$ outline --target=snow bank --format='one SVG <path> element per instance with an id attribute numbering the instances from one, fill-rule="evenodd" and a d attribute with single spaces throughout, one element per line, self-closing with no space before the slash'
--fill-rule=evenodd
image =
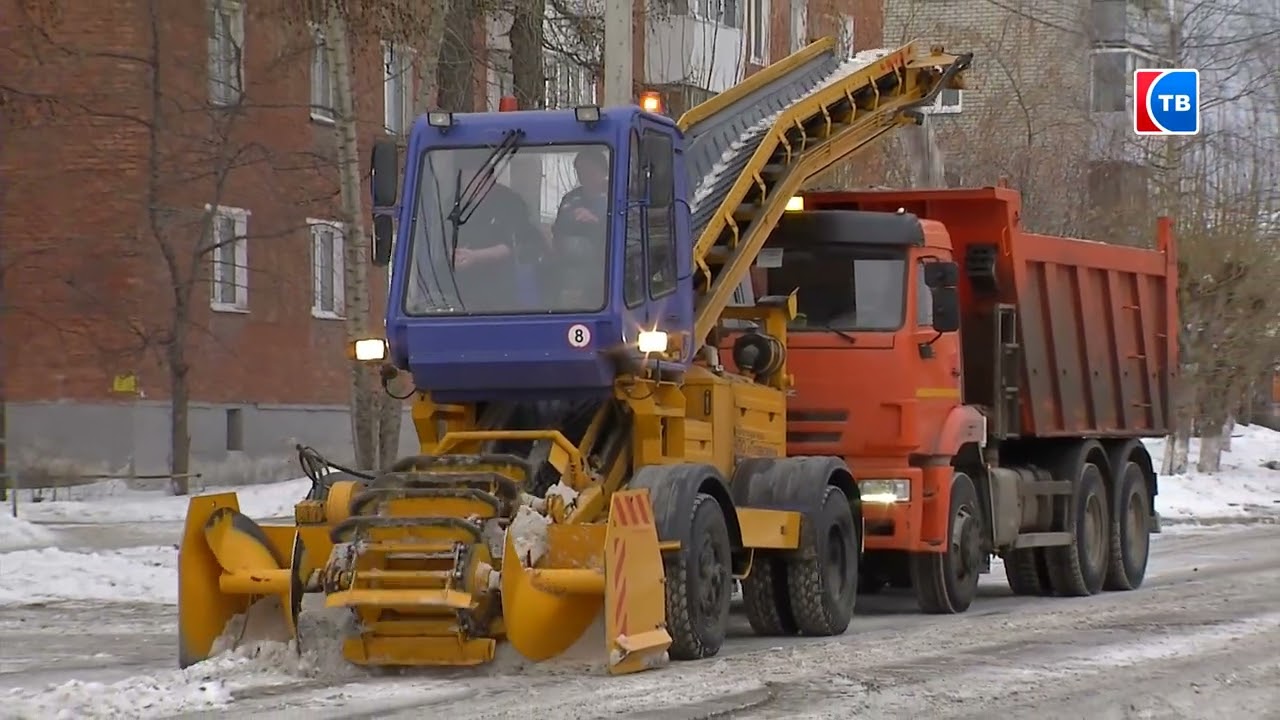
<path id="1" fill-rule="evenodd" d="M 1226 521 L 1262 517 L 1280 517 L 1280 432 L 1254 425 L 1236 427 L 1232 435 L 1232 450 L 1223 452 L 1221 471 L 1214 474 L 1203 474 L 1195 471 L 1194 464 L 1199 452 L 1199 440 L 1192 439 L 1189 456 L 1192 466 L 1186 474 L 1160 476 L 1156 508 L 1164 518 L 1174 522 Z M 1158 472 L 1161 466 L 1166 444 L 1164 440 L 1145 442 Z"/>
<path id="2" fill-rule="evenodd" d="M 30 604 L 35 602 L 75 600 L 177 604 L 176 550 L 171 546 L 157 547 L 141 547 L 94 553 L 70 552 L 53 548 L 25 550 L 0 554 L 0 605 Z"/>
<path id="3" fill-rule="evenodd" d="M 7 508 L 0 508 L 0 552 L 48 546 L 54 544 L 56 537 L 55 533 L 48 529 L 19 518 L 15 518 L 9 513 Z"/>
<path id="4" fill-rule="evenodd" d="M 95 523 L 180 522 L 185 518 L 189 498 L 172 496 L 162 492 L 128 491 L 90 501 L 54 501 L 20 504 L 20 514 L 29 519 L 52 522 Z M 304 497 L 311 487 L 311 481 L 306 477 L 282 482 L 212 489 L 199 493 L 234 492 L 238 495 L 241 511 L 252 517 L 260 519 L 292 515 L 295 504 Z"/>

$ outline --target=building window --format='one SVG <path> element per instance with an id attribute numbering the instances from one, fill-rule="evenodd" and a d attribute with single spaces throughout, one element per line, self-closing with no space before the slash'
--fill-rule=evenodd
<path id="1" fill-rule="evenodd" d="M 242 409 L 238 408 L 228 408 L 225 410 L 226 430 L 226 450 L 230 452 L 235 452 L 244 450 Z"/>
<path id="2" fill-rule="evenodd" d="M 855 21 L 852 15 L 842 13 L 839 16 L 839 21 L 838 46 L 842 56 L 848 58 L 853 56 L 856 48 L 855 33 Z"/>
<path id="3" fill-rule="evenodd" d="M 1135 70 L 1145 67 L 1160 67 L 1164 65 L 1164 61 L 1154 55 L 1128 47 L 1096 48 L 1090 54 L 1090 104 L 1092 112 L 1122 112 L 1128 108 L 1128 99 L 1131 95 L 1131 80 Z"/>
<path id="4" fill-rule="evenodd" d="M 922 108 L 922 112 L 933 114 L 957 114 L 963 111 L 963 91 L 958 89 L 944 88 L 938 94 L 931 105 Z"/>
<path id="5" fill-rule="evenodd" d="M 750 62 L 757 65 L 767 65 L 769 61 L 769 47 L 770 5 L 769 0 L 746 0 L 747 6 L 747 39 Z"/>
<path id="6" fill-rule="evenodd" d="M 384 67 L 384 127 L 389 134 L 404 135 L 411 122 L 413 99 L 413 51 L 403 46 L 397 46 L 391 43 L 383 43 Z"/>
<path id="7" fill-rule="evenodd" d="M 333 100 L 333 79 L 330 70 L 326 48 L 326 42 L 322 31 L 318 28 L 313 28 L 314 43 L 311 66 L 310 117 L 314 120 L 327 123 L 332 123 L 334 119 Z"/>
<path id="8" fill-rule="evenodd" d="M 596 104 L 597 96 L 595 79 L 590 69 L 559 53 L 548 53 L 545 58 L 545 63 L 547 80 L 545 102 L 548 109 L 577 107 L 575 106 Z"/>
<path id="9" fill-rule="evenodd" d="M 693 17 L 717 23 L 731 28 L 740 28 L 742 24 L 741 0 L 688 0 L 689 12 Z"/>
<path id="10" fill-rule="evenodd" d="M 345 234 L 341 223 L 329 220 L 307 219 L 310 228 L 313 266 L 313 296 L 312 315 L 319 318 L 342 319 L 344 311 L 344 240 Z"/>
<path id="11" fill-rule="evenodd" d="M 244 39 L 244 21 L 243 8 L 238 0 L 209 0 L 208 59 L 209 101 L 216 106 L 236 105 L 241 99 L 243 92 L 244 61 L 243 57 Z"/>
<path id="12" fill-rule="evenodd" d="M 211 239 L 208 246 L 212 263 L 211 272 L 211 308 L 216 311 L 227 312 L 248 312 L 247 222 L 249 213 L 244 209 L 220 206 L 215 208 L 206 206 L 206 210 L 210 215 Z"/>
<path id="13" fill-rule="evenodd" d="M 790 20 L 791 38 L 790 47 L 793 54 L 807 45 L 808 27 L 808 13 L 807 0 L 790 0 Z"/>

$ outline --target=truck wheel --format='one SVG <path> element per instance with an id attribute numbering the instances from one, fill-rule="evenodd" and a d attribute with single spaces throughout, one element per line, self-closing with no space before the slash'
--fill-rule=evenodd
<path id="1" fill-rule="evenodd" d="M 1131 590 L 1139 588 L 1144 580 L 1149 554 L 1150 534 L 1149 521 L 1151 509 L 1148 486 L 1144 472 L 1137 463 L 1126 462 L 1116 483 L 1113 497 L 1109 539 L 1109 559 L 1104 590 Z"/>
<path id="2" fill-rule="evenodd" d="M 787 586 L 793 615 L 800 633 L 811 636 L 827 636 L 843 634 L 851 621 L 856 603 L 859 557 L 859 541 L 852 512 L 847 498 L 841 490 L 833 486 L 827 486 L 821 506 L 814 516 L 811 530 L 804 534 L 797 556 L 787 564 Z"/>
<path id="3" fill-rule="evenodd" d="M 1051 594 L 1051 586 L 1043 548 L 1034 548 L 1013 549 L 1004 556 L 1005 576 L 1014 595 L 1029 596 L 1045 596 Z"/>
<path id="4" fill-rule="evenodd" d="M 792 611 L 787 586 L 787 572 L 785 562 L 777 556 L 756 551 L 750 573 L 742 582 L 742 590 L 744 609 L 749 623 L 753 631 L 759 636 L 785 636 L 797 634 L 798 630 Z"/>
<path id="5" fill-rule="evenodd" d="M 972 481 L 966 474 L 958 472 L 954 475 L 950 499 L 949 544 L 946 553 L 912 553 L 910 560 L 912 583 L 920 610 L 930 614 L 953 614 L 966 611 L 976 595 L 978 582 L 983 563 L 983 542 L 982 523 L 977 493 Z"/>
<path id="6" fill-rule="evenodd" d="M 732 592 L 731 544 L 723 512 L 713 496 L 698 493 L 687 512 L 687 543 L 676 552 L 669 554 L 664 563 L 666 579 L 666 613 L 668 628 L 673 640 L 669 650 L 670 658 L 677 660 L 694 660 L 716 655 L 725 639 Z"/>
<path id="7" fill-rule="evenodd" d="M 1045 548 L 1045 555 L 1052 587 L 1055 593 L 1065 596 L 1088 596 L 1099 592 L 1105 579 L 1110 548 L 1108 536 L 1111 525 L 1109 517 L 1107 497 L 1101 470 L 1093 462 L 1085 462 L 1074 484 L 1075 488 L 1070 500 L 1074 507 L 1074 512 L 1068 514 L 1068 532 L 1073 534 L 1071 545 Z"/>

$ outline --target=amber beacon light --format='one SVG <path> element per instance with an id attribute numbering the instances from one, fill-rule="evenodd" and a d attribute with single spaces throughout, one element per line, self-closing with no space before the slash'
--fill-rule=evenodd
<path id="1" fill-rule="evenodd" d="M 661 97 L 657 91 L 645 91 L 640 94 L 639 101 L 639 105 L 644 111 L 654 113 L 660 113 L 663 109 Z"/>

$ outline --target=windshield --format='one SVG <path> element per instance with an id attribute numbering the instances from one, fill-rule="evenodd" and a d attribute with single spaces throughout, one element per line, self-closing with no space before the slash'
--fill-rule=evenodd
<path id="1" fill-rule="evenodd" d="M 790 326 L 794 330 L 892 331 L 902 327 L 905 299 L 905 256 L 901 250 L 852 245 L 827 245 L 802 249 L 770 250 L 766 281 L 769 294 L 785 295 L 797 289 L 797 317 Z"/>
<path id="2" fill-rule="evenodd" d="M 525 145 L 517 135 L 510 134 L 494 146 L 432 149 L 423 155 L 413 221 L 405 305 L 406 315 L 456 314 L 477 315 L 541 313 L 595 312 L 605 307 L 611 150 L 603 144 Z"/>

